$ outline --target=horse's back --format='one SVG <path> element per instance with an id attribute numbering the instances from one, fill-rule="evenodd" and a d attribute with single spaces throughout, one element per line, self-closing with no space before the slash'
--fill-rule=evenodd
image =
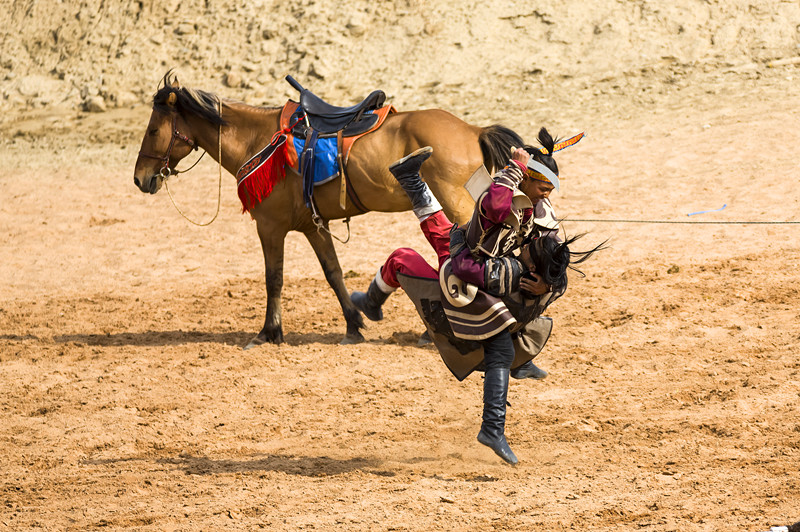
<path id="1" fill-rule="evenodd" d="M 427 109 L 390 114 L 380 129 L 358 140 L 353 147 L 348 168 L 364 174 L 366 179 L 376 185 L 382 184 L 390 193 L 405 196 L 388 170 L 390 163 L 423 146 L 432 146 L 434 150 L 432 157 L 423 165 L 421 173 L 451 220 L 462 223 L 469 219 L 474 204 L 463 186 L 475 170 L 483 164 L 483 157 L 478 141 L 482 128 L 467 123 L 449 112 L 439 109 Z"/>
<path id="2" fill-rule="evenodd" d="M 449 112 L 442 109 L 427 109 L 398 113 L 390 117 L 397 121 L 398 125 L 405 134 L 405 138 L 416 140 L 419 144 L 435 146 L 440 145 L 446 147 L 452 144 L 461 144 L 463 149 L 475 148 L 482 128 L 468 123 Z"/>

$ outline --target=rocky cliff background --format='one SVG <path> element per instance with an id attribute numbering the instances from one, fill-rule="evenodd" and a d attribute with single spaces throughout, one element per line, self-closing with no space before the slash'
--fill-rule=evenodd
<path id="1" fill-rule="evenodd" d="M 708 85 L 728 74 L 758 76 L 775 61 L 794 61 L 800 51 L 800 4 L 795 1 L 759 0 L 642 0 L 490 1 L 357 0 L 341 2 L 251 0 L 230 2 L 207 0 L 1 0 L 0 5 L 0 109 L 4 112 L 53 107 L 97 111 L 146 103 L 166 70 L 174 67 L 185 82 L 252 103 L 277 104 L 294 92 L 283 79 L 288 73 L 325 98 L 342 105 L 356 101 L 375 88 L 382 88 L 397 107 L 439 106 L 464 111 L 480 102 L 518 107 L 544 100 L 556 103 L 603 93 L 623 93 L 633 101 L 649 102 L 661 92 L 700 81 Z"/>

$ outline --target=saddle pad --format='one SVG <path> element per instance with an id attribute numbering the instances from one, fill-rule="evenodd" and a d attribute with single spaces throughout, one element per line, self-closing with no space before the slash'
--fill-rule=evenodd
<path id="1" fill-rule="evenodd" d="M 313 181 L 315 185 L 321 185 L 337 177 L 339 173 L 337 157 L 338 146 L 336 137 L 317 139 L 314 151 L 314 170 Z M 305 139 L 302 139 L 292 136 L 293 143 L 293 150 L 297 153 L 302 153 L 306 143 Z M 288 151 L 292 151 L 291 147 Z"/>

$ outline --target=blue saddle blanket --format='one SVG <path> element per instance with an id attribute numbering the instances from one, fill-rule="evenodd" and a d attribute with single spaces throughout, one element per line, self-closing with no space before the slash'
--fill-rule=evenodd
<path id="1" fill-rule="evenodd" d="M 336 137 L 330 137 L 317 139 L 314 151 L 314 162 L 313 183 L 316 185 L 326 183 L 338 176 L 339 172 L 337 158 L 337 141 Z M 294 146 L 297 154 L 302 154 L 306 141 L 293 136 Z"/>

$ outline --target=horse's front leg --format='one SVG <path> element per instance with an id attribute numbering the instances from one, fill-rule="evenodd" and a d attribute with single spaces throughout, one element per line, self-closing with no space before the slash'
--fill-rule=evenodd
<path id="1" fill-rule="evenodd" d="M 344 282 L 342 271 L 331 236 L 327 231 L 313 229 L 304 233 L 312 247 L 321 265 L 327 281 L 339 300 L 347 325 L 346 335 L 340 344 L 351 344 L 363 342 L 364 338 L 360 331 L 365 326 L 361 314 L 352 302 Z"/>
<path id="2" fill-rule="evenodd" d="M 265 274 L 267 301 L 265 321 L 262 329 L 257 336 L 250 340 L 244 349 L 249 349 L 267 343 L 282 343 L 284 339 L 282 328 L 281 309 L 281 295 L 283 284 L 284 250 L 284 244 L 286 232 L 278 230 L 273 226 L 268 227 L 264 224 L 258 223 L 258 231 L 265 262 Z"/>

